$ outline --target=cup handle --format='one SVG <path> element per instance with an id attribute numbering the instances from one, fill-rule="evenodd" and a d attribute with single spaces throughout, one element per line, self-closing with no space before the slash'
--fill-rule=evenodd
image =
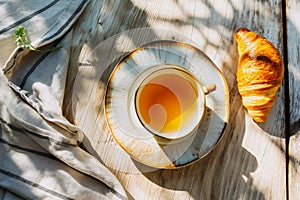
<path id="1" fill-rule="evenodd" d="M 204 85 L 203 90 L 205 95 L 206 95 L 216 90 L 216 84 L 210 84 L 205 86 Z"/>

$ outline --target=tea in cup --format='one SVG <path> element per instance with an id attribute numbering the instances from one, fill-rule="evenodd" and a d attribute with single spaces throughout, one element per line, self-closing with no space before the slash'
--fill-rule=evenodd
<path id="1" fill-rule="evenodd" d="M 143 126 L 154 135 L 167 139 L 178 139 L 186 136 L 194 132 L 199 125 L 205 113 L 206 103 L 206 99 L 205 95 L 209 92 L 204 89 L 194 75 L 182 68 L 171 65 L 165 65 L 165 66 L 152 71 L 144 76 L 143 79 L 137 89 L 135 95 L 135 108 L 138 118 Z"/>

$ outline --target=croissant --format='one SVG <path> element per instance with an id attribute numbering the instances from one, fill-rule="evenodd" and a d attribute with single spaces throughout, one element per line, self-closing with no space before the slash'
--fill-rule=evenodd
<path id="1" fill-rule="evenodd" d="M 237 42 L 239 56 L 238 67 L 236 77 L 237 75 L 238 90 L 242 98 L 242 102 L 244 106 L 248 111 L 249 115 L 257 122 L 264 122 L 272 108 L 276 98 L 276 93 L 282 82 L 284 70 L 282 59 L 279 52 L 273 44 L 265 38 L 245 28 L 241 28 L 236 31 L 235 38 Z"/>

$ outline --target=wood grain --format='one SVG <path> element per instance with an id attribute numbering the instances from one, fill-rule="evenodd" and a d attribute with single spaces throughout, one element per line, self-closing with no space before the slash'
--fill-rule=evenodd
<path id="1" fill-rule="evenodd" d="M 235 75 L 238 57 L 236 45 L 233 35 L 238 28 L 245 27 L 266 37 L 283 53 L 281 4 L 280 0 L 265 1 L 211 0 L 201 1 L 193 0 L 189 1 L 181 0 L 152 1 L 140 0 L 119 0 L 107 1 L 93 0 L 89 5 L 74 27 L 70 69 L 64 107 L 66 116 L 80 126 L 85 132 L 87 137 L 83 145 L 104 163 L 120 180 L 127 192 L 129 199 L 285 199 L 286 194 L 285 181 L 285 144 L 284 91 L 282 86 L 278 92 L 276 101 L 266 122 L 259 124 L 254 122 L 245 111 L 241 103 L 241 98 L 238 94 Z M 198 47 L 212 59 L 224 74 L 230 90 L 230 120 L 223 137 L 216 147 L 204 158 L 189 166 L 174 170 L 159 170 L 145 166 L 135 161 L 117 145 L 111 135 L 105 122 L 103 111 L 103 98 L 107 79 L 114 64 L 107 61 L 116 59 L 131 49 L 146 41 L 156 39 L 166 39 L 181 40 L 183 34 L 194 45 Z M 123 31 L 144 27 L 153 27 L 144 34 L 130 35 Z M 105 49 L 91 56 L 93 50 L 100 42 Z M 103 60 L 103 66 L 94 66 L 92 57 Z M 155 27 L 160 27 L 169 31 L 158 31 Z M 94 78 L 102 74 L 100 80 Z M 118 50 L 120 43 L 122 48 Z M 295 56 L 295 65 L 297 61 Z"/>
<path id="2" fill-rule="evenodd" d="M 289 160 L 289 189 L 290 199 L 300 199 L 299 191 L 300 189 L 300 172 L 299 174 L 300 166 L 300 127 L 300 95 L 299 91 L 300 83 L 300 71 L 299 60 L 300 52 L 299 48 L 300 36 L 300 20 L 299 22 L 300 15 L 299 11 L 300 7 L 300 2 L 295 0 L 289 0 L 287 4 L 287 22 L 288 30 L 287 28 L 288 38 L 288 67 L 289 87 L 290 111 L 289 109 L 290 117 L 290 126 L 289 131 L 290 131 Z"/>

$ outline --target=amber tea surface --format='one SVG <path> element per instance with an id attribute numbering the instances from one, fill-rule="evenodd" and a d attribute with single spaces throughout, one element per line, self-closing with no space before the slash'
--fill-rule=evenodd
<path id="1" fill-rule="evenodd" d="M 146 78 L 138 89 L 136 95 L 136 107 L 138 115 L 142 123 L 154 130 L 166 134 L 175 132 L 188 126 L 190 121 L 197 116 L 198 96 L 198 89 L 196 80 L 188 73 L 182 70 L 174 69 L 165 69 L 153 73 Z"/>

